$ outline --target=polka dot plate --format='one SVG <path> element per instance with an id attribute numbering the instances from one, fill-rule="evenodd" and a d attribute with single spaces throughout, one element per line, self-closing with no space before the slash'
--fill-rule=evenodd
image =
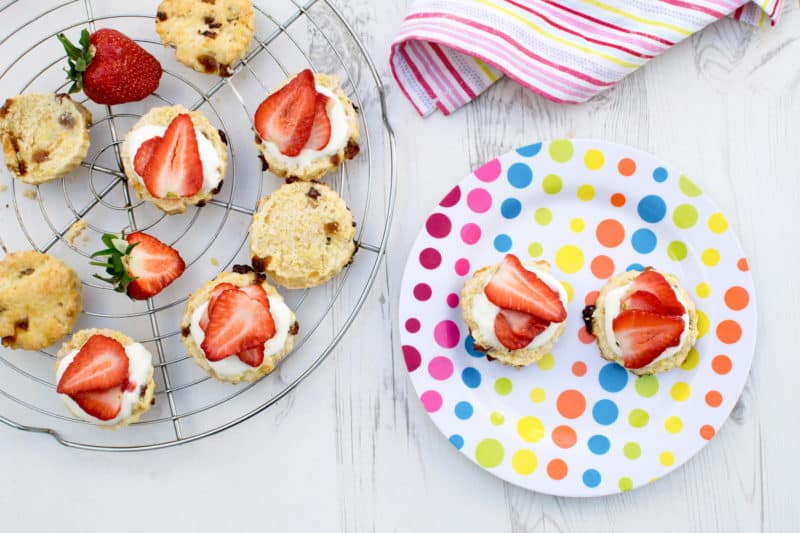
<path id="1" fill-rule="evenodd" d="M 734 406 L 744 386 L 754 353 L 756 329 L 755 296 L 746 258 L 724 215 L 693 181 L 651 156 L 630 148 L 584 140 L 557 140 L 526 146 L 485 164 L 450 191 L 428 218 L 411 251 L 403 279 L 399 311 L 402 351 L 410 377 L 425 409 L 453 446 L 481 467 L 511 483 L 540 492 L 568 496 L 595 496 L 627 491 L 664 476 L 692 457 L 713 437 Z M 650 265 L 677 276 L 699 309 L 699 340 L 681 368 L 657 375 L 637 378 L 618 365 L 604 361 L 583 326 L 581 312 L 613 274 Z M 509 251 L 524 259 L 546 259 L 569 294 L 567 330 L 553 350 L 536 364 L 520 369 L 506 367 L 475 350 L 459 308 L 459 293 L 466 279 L 477 269 L 499 261 Z"/>

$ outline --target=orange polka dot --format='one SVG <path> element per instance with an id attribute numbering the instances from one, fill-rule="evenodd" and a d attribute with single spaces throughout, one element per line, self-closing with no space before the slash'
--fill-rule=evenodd
<path id="1" fill-rule="evenodd" d="M 612 219 L 606 219 L 599 223 L 596 230 L 596 238 L 601 245 L 611 248 L 618 246 L 623 242 L 625 235 L 625 231 L 623 226 L 619 221 Z"/>
<path id="2" fill-rule="evenodd" d="M 577 434 L 570 426 L 562 425 L 555 428 L 552 433 L 552 441 L 558 446 L 565 449 L 570 448 L 577 442 Z"/>
<path id="3" fill-rule="evenodd" d="M 572 366 L 572 371 L 575 376 L 580 377 L 584 376 L 587 371 L 587 367 L 585 363 L 581 361 L 576 361 Z"/>
<path id="4" fill-rule="evenodd" d="M 739 270 L 745 272 L 749 270 L 749 266 L 748 262 L 746 258 L 741 258 L 737 263 L 737 268 L 738 266 Z"/>
<path id="5" fill-rule="evenodd" d="M 594 258 L 591 263 L 591 271 L 598 279 L 607 279 L 613 275 L 615 266 L 613 261 L 609 256 L 601 255 Z"/>
<path id="6" fill-rule="evenodd" d="M 577 418 L 583 414 L 586 406 L 586 401 L 582 393 L 577 390 L 571 389 L 562 392 L 557 399 L 557 409 L 560 414 L 566 418 L 573 419 Z"/>
<path id="7" fill-rule="evenodd" d="M 705 397 L 706 402 L 709 406 L 714 407 L 719 407 L 721 404 L 723 399 L 721 393 L 715 390 L 712 390 L 707 393 Z"/>
<path id="8" fill-rule="evenodd" d="M 599 294 L 599 291 L 591 291 L 586 294 L 585 299 L 585 305 L 594 305 L 596 301 Z"/>
<path id="9" fill-rule="evenodd" d="M 724 375 L 730 372 L 732 365 L 732 361 L 728 356 L 724 355 L 717 355 L 712 361 L 712 368 L 717 374 Z"/>
<path id="10" fill-rule="evenodd" d="M 712 439 L 715 435 L 715 431 L 713 427 L 709 425 L 705 425 L 700 428 L 700 434 L 703 439 L 708 440 Z"/>
<path id="11" fill-rule="evenodd" d="M 730 309 L 738 311 L 747 307 L 749 303 L 749 294 L 743 287 L 737 286 L 733 286 L 726 291 L 724 299 L 726 304 Z"/>
<path id="12" fill-rule="evenodd" d="M 621 207 L 625 205 L 626 201 L 626 199 L 624 195 L 620 193 L 616 193 L 611 196 L 610 201 L 613 207 Z"/>
<path id="13" fill-rule="evenodd" d="M 631 176 L 636 170 L 636 165 L 635 161 L 629 158 L 625 158 L 620 160 L 618 164 L 618 170 L 621 175 L 626 176 Z"/>
<path id="14" fill-rule="evenodd" d="M 733 344 L 739 341 L 742 335 L 741 326 L 735 320 L 725 320 L 720 322 L 716 330 L 717 336 L 721 342 L 728 344 Z"/>
<path id="15" fill-rule="evenodd" d="M 568 470 L 567 464 L 563 460 L 559 459 L 553 459 L 548 463 L 547 468 L 547 472 L 549 477 L 554 480 L 560 480 L 566 477 Z"/>
<path id="16" fill-rule="evenodd" d="M 586 331 L 585 327 L 581 327 L 578 332 L 578 337 L 581 343 L 586 344 L 591 344 L 595 341 L 595 337 Z"/>

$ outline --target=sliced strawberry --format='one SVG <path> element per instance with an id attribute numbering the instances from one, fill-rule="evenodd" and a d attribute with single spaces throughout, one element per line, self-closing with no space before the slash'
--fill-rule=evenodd
<path id="1" fill-rule="evenodd" d="M 208 300 L 208 304 L 199 322 L 199 327 L 204 331 L 206 330 L 209 319 L 209 314 L 220 294 L 227 290 L 235 290 L 238 288 L 234 285 L 226 282 L 227 283 L 220 283 L 213 288 Z"/>
<path id="2" fill-rule="evenodd" d="M 125 237 L 129 244 L 139 243 L 131 250 L 128 260 L 128 270 L 131 276 L 136 278 L 127 285 L 127 294 L 134 299 L 146 299 L 157 294 L 182 274 L 185 269 L 185 263 L 177 251 L 154 237 L 141 232 L 134 232 Z"/>
<path id="3" fill-rule="evenodd" d="M 261 285 L 257 284 L 252 284 L 245 287 L 239 288 L 244 292 L 251 298 L 259 302 L 269 310 L 270 306 L 267 294 Z"/>
<path id="4" fill-rule="evenodd" d="M 240 290 L 227 290 L 220 295 L 212 311 L 209 315 L 209 321 L 201 347 L 209 361 L 218 361 L 264 342 L 271 336 L 267 326 L 269 313 L 264 306 Z"/>
<path id="5" fill-rule="evenodd" d="M 263 363 L 264 357 L 265 347 L 262 342 L 255 347 L 240 351 L 237 357 L 244 363 L 253 367 L 258 367 Z"/>
<path id="6" fill-rule="evenodd" d="M 317 93 L 315 103 L 315 112 L 313 125 L 311 131 L 306 147 L 313 150 L 321 150 L 327 146 L 330 140 L 331 134 L 331 124 L 327 112 L 327 103 L 329 98 L 321 93 Z"/>
<path id="7" fill-rule="evenodd" d="M 146 166 L 142 175 L 145 186 L 152 196 L 157 198 L 184 197 L 192 196 L 200 190 L 203 183 L 203 170 L 193 123 L 189 115 L 184 113 L 176 116 L 168 126 L 161 141 L 155 148 Z"/>
<path id="8" fill-rule="evenodd" d="M 306 69 L 297 75 L 283 87 L 271 95 L 259 105 L 254 117 L 255 128 L 262 139 L 275 143 L 282 154 L 289 156 L 297 156 L 309 140 L 314 120 L 316 103 L 316 90 L 314 76 L 311 70 Z"/>
<path id="9" fill-rule="evenodd" d="M 62 375 L 57 387 L 57 392 L 64 394 L 72 394 L 90 391 L 101 391 L 122 385 L 128 378 L 128 359 L 123 345 L 114 339 L 101 335 L 93 335 L 81 348 L 69 366 Z"/>
<path id="10" fill-rule="evenodd" d="M 681 316 L 685 311 L 684 307 L 677 298 L 673 289 L 663 275 L 653 269 L 649 269 L 644 271 L 635 278 L 623 299 L 622 303 L 630 308 L 627 299 L 632 296 L 638 291 L 643 291 L 654 295 L 663 309 L 662 314 L 668 315 Z"/>
<path id="11" fill-rule="evenodd" d="M 657 314 L 666 315 L 670 315 L 667 308 L 659 301 L 657 296 L 652 293 L 640 290 L 625 297 L 623 301 L 623 306 L 624 310 L 638 310 L 651 312 Z"/>
<path id="12" fill-rule="evenodd" d="M 146 167 L 152 156 L 156 148 L 163 138 L 159 136 L 156 136 L 147 140 L 141 144 L 135 155 L 134 162 L 134 168 L 136 173 L 140 176 L 144 175 Z"/>
<path id="13" fill-rule="evenodd" d="M 519 311 L 533 315 L 543 321 L 548 322 L 563 322 L 566 318 L 566 311 L 557 292 L 552 289 L 533 272 L 526 270 L 515 255 L 507 254 L 498 270 L 492 277 L 484 289 L 484 293 L 491 302 L 503 309 Z"/>
<path id="14" fill-rule="evenodd" d="M 71 394 L 70 397 L 88 414 L 104 421 L 110 420 L 116 417 L 120 413 L 122 402 L 122 389 L 119 385 L 107 390 L 99 391 L 88 391 Z"/>
<path id="15" fill-rule="evenodd" d="M 618 315 L 613 321 L 612 327 L 618 344 L 621 350 L 625 368 L 637 369 L 647 366 L 669 347 L 677 346 L 680 342 L 680 338 L 684 325 L 681 318 L 672 316 L 664 316 L 642 310 L 628 310 Z"/>
<path id="16" fill-rule="evenodd" d="M 529 314 L 520 312 L 501 309 L 495 319 L 494 328 L 496 337 L 504 346 L 510 350 L 515 350 L 520 349 L 528 345 L 531 341 L 548 327 L 548 323 L 544 322 Z"/>

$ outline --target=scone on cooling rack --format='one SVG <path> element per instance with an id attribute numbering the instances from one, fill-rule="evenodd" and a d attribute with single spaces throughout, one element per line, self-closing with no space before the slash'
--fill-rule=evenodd
<path id="1" fill-rule="evenodd" d="M 37 350 L 45 347 L 67 335 L 75 326 L 82 308 L 82 297 L 80 280 L 76 272 L 58 259 L 36 251 L 12 252 L 0 261 L 0 335 L 4 346 L 15 349 Z"/>
<path id="2" fill-rule="evenodd" d="M 221 189 L 227 166 L 226 137 L 199 112 L 189 111 L 181 105 L 153 108 L 138 121 L 126 136 L 121 150 L 124 169 L 131 185 L 141 199 L 149 201 L 168 214 L 183 213 L 188 205 L 203 205 Z"/>
<path id="3" fill-rule="evenodd" d="M 50 94 L 24 94 L 7 99 L 0 109 L 0 139 L 2 143 L 6 166 L 17 179 L 30 184 L 39 184 L 62 177 L 76 168 L 86 156 L 90 142 L 89 133 L 92 117 L 88 110 L 65 94 Z"/>
<path id="4" fill-rule="evenodd" d="M 323 74 L 315 74 L 310 70 L 305 70 L 285 82 L 283 86 L 261 103 L 255 113 L 256 143 L 264 163 L 273 174 L 281 177 L 314 180 L 335 169 L 345 161 L 354 158 L 359 152 L 359 130 L 358 117 L 354 106 L 343 92 L 337 79 Z"/>
<path id="5" fill-rule="evenodd" d="M 357 248 L 354 241 L 356 224 L 349 209 L 343 200 L 333 189 L 322 183 L 293 180 L 289 180 L 272 193 L 262 198 L 252 219 L 249 236 L 249 247 L 252 263 L 256 271 L 264 272 L 277 283 L 285 287 L 294 289 L 318 286 L 332 278 L 351 263 Z"/>
<path id="6" fill-rule="evenodd" d="M 157 9 L 156 18 L 156 30 L 164 46 L 174 46 L 177 60 L 196 71 L 226 77 L 231 75 L 231 66 L 245 55 L 249 48 L 254 32 L 254 11 L 251 0 L 163 0 Z"/>
<path id="7" fill-rule="evenodd" d="M 685 361 L 697 338 L 697 312 L 693 302 L 674 276 L 647 267 L 643 272 L 632 271 L 621 274 L 609 280 L 600 292 L 594 305 L 584 309 L 584 319 L 591 333 L 596 337 L 597 345 L 603 358 L 617 363 L 637 375 L 653 374 L 666 371 L 679 366 Z"/>
<path id="8" fill-rule="evenodd" d="M 567 317 L 567 295 L 563 285 L 550 274 L 550 265 L 545 261 L 532 262 L 523 265 L 515 255 L 507 254 L 502 262 L 479 269 L 466 283 L 461 293 L 461 304 L 463 317 L 474 340 L 474 348 L 485 353 L 490 360 L 497 360 L 506 365 L 521 367 L 534 363 L 550 352 L 565 329 Z"/>
<path id="9" fill-rule="evenodd" d="M 156 385 L 153 379 L 152 354 L 141 344 L 137 343 L 122 333 L 108 329 L 87 329 L 78 331 L 58 350 L 56 366 L 57 391 L 70 411 L 78 418 L 105 428 L 116 429 L 137 421 L 153 404 Z"/>
<path id="10" fill-rule="evenodd" d="M 234 272 L 223 272 L 193 293 L 187 302 L 181 324 L 181 338 L 189 353 L 197 364 L 218 380 L 236 384 L 242 381 L 253 382 L 272 372 L 276 365 L 291 351 L 299 327 L 294 314 L 274 287 L 269 284 L 263 275 L 255 273 L 250 267 L 240 265 L 233 268 Z"/>

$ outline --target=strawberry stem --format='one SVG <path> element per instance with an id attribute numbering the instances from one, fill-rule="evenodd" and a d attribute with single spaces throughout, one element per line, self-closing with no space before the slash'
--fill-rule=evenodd
<path id="1" fill-rule="evenodd" d="M 87 69 L 93 59 L 93 55 L 89 41 L 90 37 L 88 30 L 84 29 L 81 33 L 79 41 L 80 48 L 76 47 L 63 33 L 58 33 L 57 38 L 62 44 L 66 52 L 69 68 L 64 69 L 69 80 L 74 81 L 69 90 L 69 93 L 74 93 L 83 89 L 83 74 Z"/>

